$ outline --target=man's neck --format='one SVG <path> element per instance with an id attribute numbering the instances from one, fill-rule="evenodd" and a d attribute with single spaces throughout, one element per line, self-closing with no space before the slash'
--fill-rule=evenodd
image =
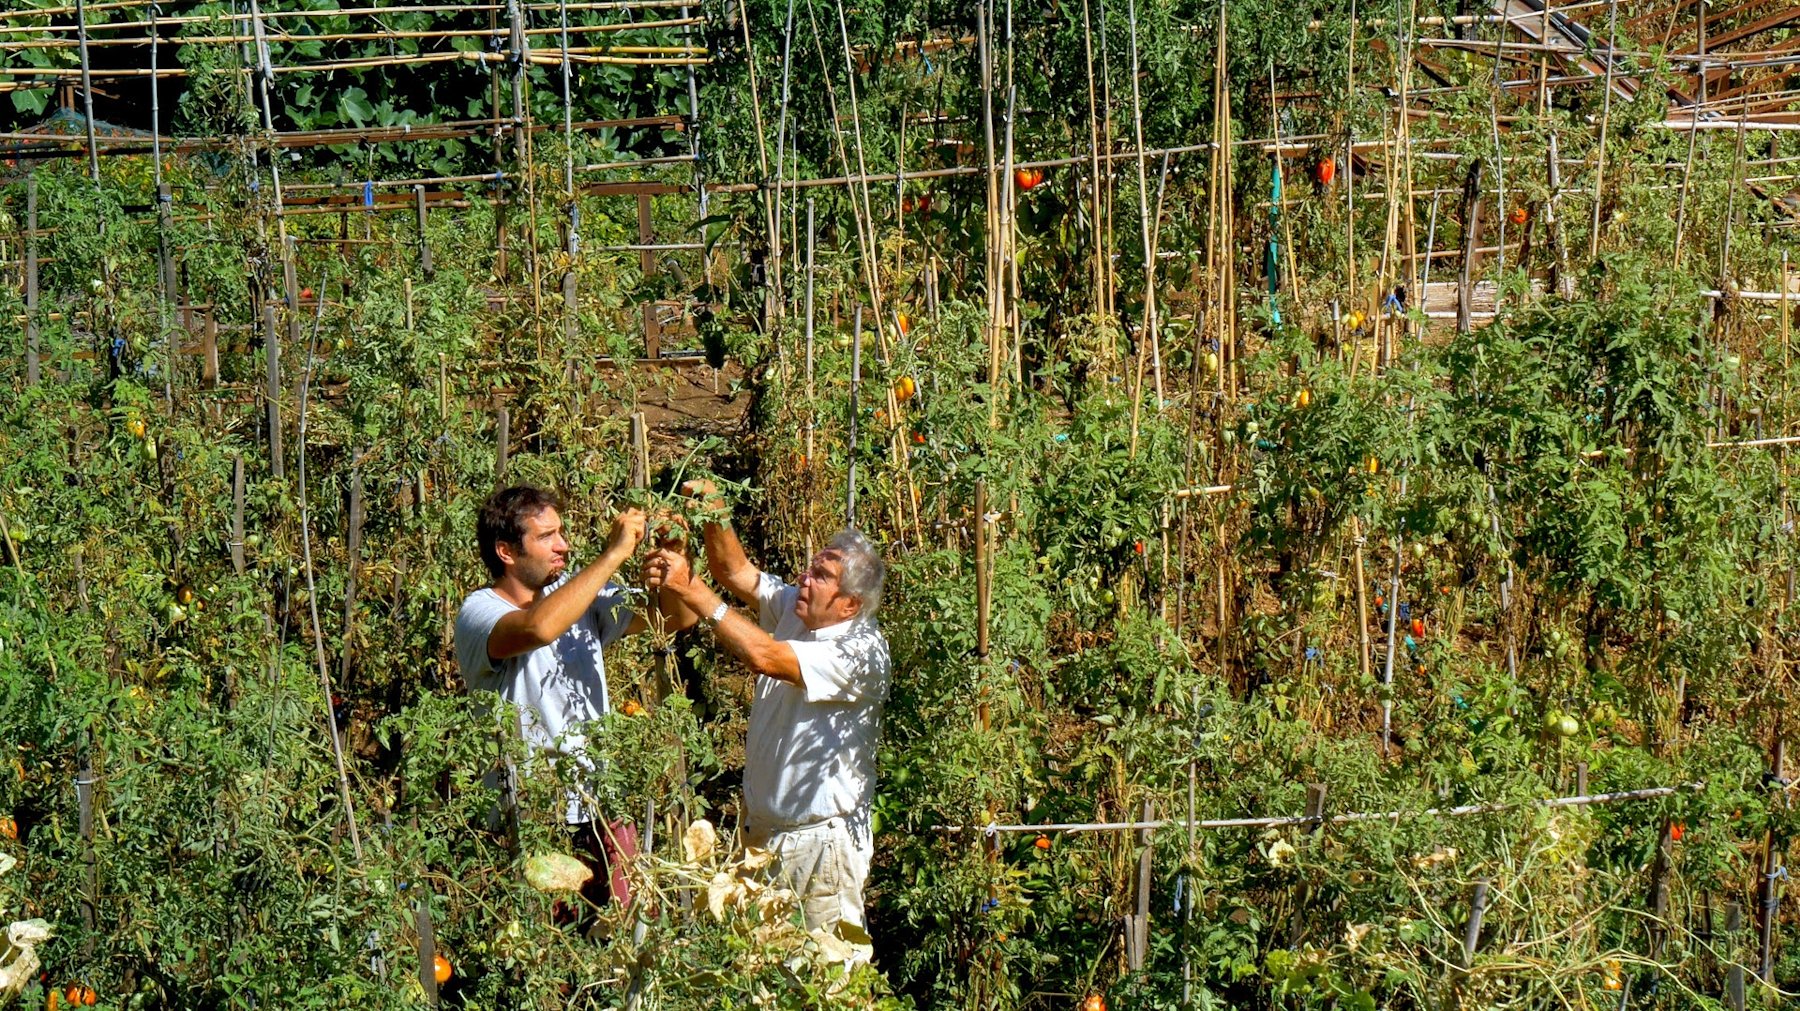
<path id="1" fill-rule="evenodd" d="M 528 607 L 541 597 L 542 591 L 531 588 L 509 574 L 503 576 L 493 584 L 492 589 L 505 600 L 520 608 Z"/>

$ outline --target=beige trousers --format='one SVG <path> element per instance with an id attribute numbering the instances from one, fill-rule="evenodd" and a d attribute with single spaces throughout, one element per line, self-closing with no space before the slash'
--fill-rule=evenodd
<path id="1" fill-rule="evenodd" d="M 819 823 L 772 832 L 758 843 L 776 854 L 775 883 L 793 891 L 803 910 L 806 928 L 830 931 L 852 945 L 866 947 L 870 942 L 865 919 L 863 894 L 872 859 L 872 845 L 858 842 L 843 818 L 833 818 Z"/>

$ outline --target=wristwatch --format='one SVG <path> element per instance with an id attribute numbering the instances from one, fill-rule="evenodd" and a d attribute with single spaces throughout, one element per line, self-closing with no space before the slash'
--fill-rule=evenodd
<path id="1" fill-rule="evenodd" d="M 709 623 L 716 628 L 729 611 L 729 604 L 722 599 L 719 603 L 706 618 Z"/>

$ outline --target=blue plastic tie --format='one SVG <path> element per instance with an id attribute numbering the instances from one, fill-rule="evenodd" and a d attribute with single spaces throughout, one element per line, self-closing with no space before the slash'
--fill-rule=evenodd
<path id="1" fill-rule="evenodd" d="M 366 180 L 363 185 L 363 202 L 365 207 L 374 207 L 374 196 L 373 184 L 372 180 Z"/>

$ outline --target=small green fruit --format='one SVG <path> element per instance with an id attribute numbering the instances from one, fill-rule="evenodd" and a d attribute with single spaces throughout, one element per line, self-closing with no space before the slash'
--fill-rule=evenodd
<path id="1" fill-rule="evenodd" d="M 141 455 L 147 461 L 155 461 L 158 456 L 158 450 L 156 442 L 153 437 L 147 437 L 140 443 Z"/>
<path id="2" fill-rule="evenodd" d="M 186 620 L 187 616 L 187 611 L 180 604 L 171 602 L 168 606 L 167 611 L 167 615 L 168 619 L 171 624 L 178 624 Z"/>
<path id="3" fill-rule="evenodd" d="M 1563 738 L 1572 738 L 1579 732 L 1580 724 L 1573 715 L 1563 714 L 1559 719 L 1555 730 L 1556 734 Z"/>
<path id="4" fill-rule="evenodd" d="M 245 536 L 243 540 L 244 545 L 251 548 L 256 548 L 260 546 L 262 542 L 261 534 L 252 533 Z"/>

